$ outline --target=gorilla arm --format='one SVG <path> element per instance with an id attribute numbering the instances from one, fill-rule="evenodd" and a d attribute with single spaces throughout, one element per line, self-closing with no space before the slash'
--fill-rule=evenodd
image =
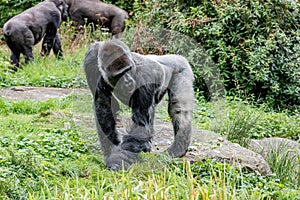
<path id="1" fill-rule="evenodd" d="M 155 84 L 148 84 L 150 85 L 145 85 L 137 89 L 132 96 L 130 100 L 129 105 L 132 109 L 132 119 L 134 123 L 128 135 L 123 136 L 123 141 L 121 145 L 122 149 L 123 149 L 137 153 L 144 152 L 150 152 L 151 148 L 151 140 L 153 136 L 153 125 L 155 109 L 155 102 L 154 95 L 157 88 Z"/>
<path id="2" fill-rule="evenodd" d="M 120 142 L 118 138 L 118 137 L 115 126 L 116 124 L 111 107 L 112 88 L 106 83 L 102 77 L 101 76 L 98 82 L 98 88 L 97 86 L 94 102 L 95 110 L 97 119 L 99 124 L 106 136 L 114 145 L 118 145 Z"/>

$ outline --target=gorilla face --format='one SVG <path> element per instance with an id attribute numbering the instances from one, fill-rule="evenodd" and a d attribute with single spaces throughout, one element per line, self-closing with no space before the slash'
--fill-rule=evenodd
<path id="1" fill-rule="evenodd" d="M 64 0 L 48 0 L 51 2 L 55 3 L 56 7 L 60 10 L 61 14 L 61 19 L 62 21 L 66 21 L 68 16 L 68 6 L 65 2 Z"/>
<path id="2" fill-rule="evenodd" d="M 117 40 L 110 43 L 106 43 L 102 46 L 101 51 L 101 55 L 98 56 L 99 60 L 99 64 L 101 61 L 101 65 L 99 65 L 99 70 L 104 74 L 103 78 L 112 86 L 115 86 L 117 82 L 124 74 L 130 70 L 134 70 L 134 63 L 131 57 L 131 54 L 129 49 L 126 45 L 126 47 L 120 46 L 119 42 Z"/>

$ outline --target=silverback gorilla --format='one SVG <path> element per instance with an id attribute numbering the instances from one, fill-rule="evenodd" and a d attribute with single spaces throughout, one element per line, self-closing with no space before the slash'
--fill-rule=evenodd
<path id="1" fill-rule="evenodd" d="M 97 42 L 91 45 L 86 54 L 84 63 L 84 67 L 89 87 L 94 97 L 94 107 L 96 120 L 96 124 L 102 150 L 105 157 L 106 165 L 110 170 L 120 170 L 123 166 L 126 170 L 132 163 L 136 162 L 139 152 L 149 152 L 151 147 L 151 140 L 154 134 L 153 126 L 155 105 L 160 102 L 163 96 L 167 93 L 169 98 L 168 108 L 168 112 L 172 120 L 174 135 L 174 141 L 167 151 L 172 157 L 181 157 L 185 155 L 191 140 L 191 127 L 194 98 L 193 86 L 194 76 L 188 61 L 184 57 L 177 55 L 166 55 L 162 56 L 150 55 L 142 55 L 131 52 L 129 48 L 119 40 L 114 39 L 103 42 Z M 115 97 L 128 106 L 132 109 L 132 119 L 133 123 L 128 131 L 128 134 L 123 136 L 122 141 L 120 141 L 116 127 L 115 113 L 118 106 Z"/>
<path id="2" fill-rule="evenodd" d="M 113 5 L 107 4 L 102 2 L 98 0 L 64 0 L 68 6 L 68 12 L 70 16 L 71 20 L 75 21 L 77 28 L 77 32 L 85 23 L 89 24 L 92 23 L 96 25 L 100 25 L 108 28 L 111 33 L 113 38 L 120 38 L 125 26 L 125 21 L 128 17 L 127 12 L 120 8 Z"/>
<path id="3" fill-rule="evenodd" d="M 11 58 L 12 62 L 15 66 L 15 71 L 19 65 L 19 60 L 21 52 L 24 56 L 26 62 L 33 60 L 33 55 L 32 50 L 34 45 L 41 41 L 44 36 L 41 53 L 43 55 L 48 55 L 52 48 L 56 56 L 62 57 L 61 43 L 57 33 L 58 28 L 62 19 L 67 17 L 66 6 L 63 0 L 46 0 L 33 7 L 28 9 L 12 18 L 5 23 L 3 29 L 5 40 L 7 44 L 11 50 Z"/>

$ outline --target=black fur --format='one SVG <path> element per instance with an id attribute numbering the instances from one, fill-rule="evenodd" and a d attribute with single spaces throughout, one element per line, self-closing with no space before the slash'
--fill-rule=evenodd
<path id="1" fill-rule="evenodd" d="M 26 62 L 34 60 L 32 52 L 33 46 L 35 45 L 43 39 L 41 54 L 44 55 L 48 55 L 52 48 L 57 57 L 62 57 L 61 43 L 57 33 L 58 28 L 62 19 L 67 17 L 66 6 L 63 0 L 46 0 L 33 7 L 28 9 L 12 18 L 5 23 L 3 29 L 5 40 L 7 44 L 11 50 L 11 60 L 15 67 L 15 71 L 19 65 L 20 54 L 23 54 Z"/>
<path id="2" fill-rule="evenodd" d="M 84 23 L 89 24 L 100 25 L 100 26 L 108 28 L 114 38 L 119 38 L 124 30 L 125 25 L 125 21 L 128 17 L 127 12 L 116 6 L 104 3 L 98 0 L 64 0 L 68 5 L 68 12 L 70 16 L 71 20 L 73 20 L 76 24 L 78 32 L 82 32 L 81 27 L 86 24 Z"/>

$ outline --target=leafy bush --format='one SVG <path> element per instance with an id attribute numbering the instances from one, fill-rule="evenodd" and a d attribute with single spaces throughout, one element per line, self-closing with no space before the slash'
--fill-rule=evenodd
<path id="1" fill-rule="evenodd" d="M 259 100 L 266 101 L 275 108 L 284 108 L 290 106 L 299 105 L 300 99 L 300 26 L 300 19 L 299 4 L 292 0 L 285 1 L 271 0 L 264 2 L 258 0 L 250 1 L 198 1 L 197 3 L 193 1 L 189 4 L 174 0 L 157 1 L 154 0 L 141 3 L 136 0 L 135 7 L 140 13 L 135 16 L 137 21 L 141 21 L 145 26 L 152 27 L 158 27 L 178 31 L 195 39 L 204 49 L 213 60 L 220 71 L 227 91 L 233 94 L 240 94 L 246 97 L 253 95 Z M 200 84 L 195 87 L 204 88 Z M 201 65 L 204 64 L 200 62 L 195 65 Z"/>
<path id="2" fill-rule="evenodd" d="M 16 15 L 20 13 L 26 9 L 31 7 L 35 5 L 40 2 L 42 1 L 40 0 L 1 0 L 0 7 L 0 27 L 2 27 L 7 20 Z"/>
<path id="3" fill-rule="evenodd" d="M 112 4 L 117 6 L 125 10 L 129 13 L 133 12 L 133 8 L 134 2 L 136 0 L 122 0 L 124 1 L 116 0 L 107 0 L 109 1 L 104 1 L 104 2 Z"/>

